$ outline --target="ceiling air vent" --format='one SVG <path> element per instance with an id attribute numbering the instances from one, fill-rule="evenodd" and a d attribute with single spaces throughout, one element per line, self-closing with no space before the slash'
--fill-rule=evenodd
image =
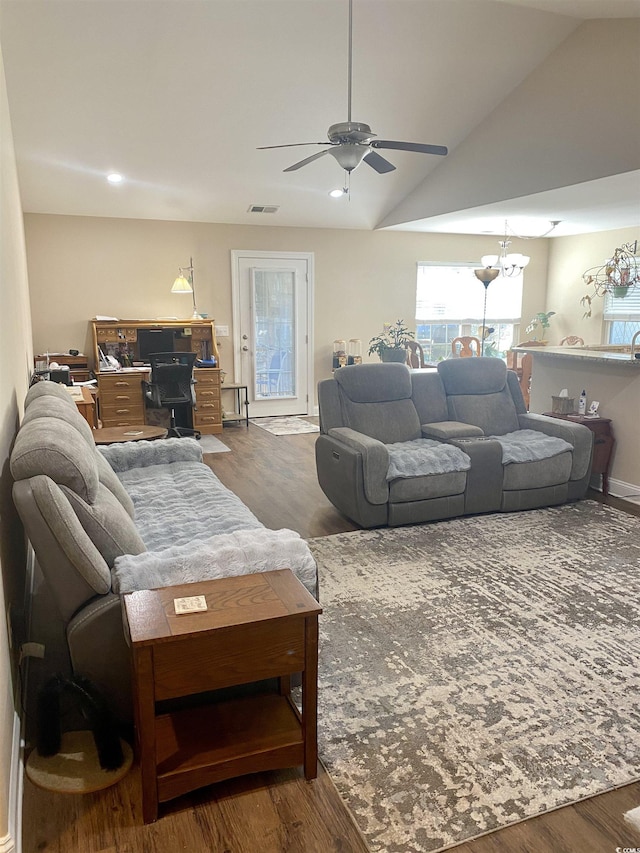
<path id="1" fill-rule="evenodd" d="M 254 204 L 249 207 L 248 212 L 253 213 L 268 214 L 272 214 L 276 213 L 279 209 L 279 205 L 262 205 Z"/>

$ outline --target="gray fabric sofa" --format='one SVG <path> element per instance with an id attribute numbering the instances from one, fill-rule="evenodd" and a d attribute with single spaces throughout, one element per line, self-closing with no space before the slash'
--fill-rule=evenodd
<path id="1" fill-rule="evenodd" d="M 335 506 L 363 527 L 423 522 L 472 513 L 519 510 L 557 504 L 583 497 L 589 483 L 593 436 L 586 426 L 527 413 L 516 375 L 498 358 L 468 358 L 442 362 L 436 371 L 412 371 L 400 364 L 366 364 L 339 368 L 332 379 L 319 382 L 320 435 L 316 443 L 316 463 L 320 486 Z"/>
<path id="2" fill-rule="evenodd" d="M 65 388 L 49 381 L 33 385 L 26 396 L 24 420 L 17 434 L 10 461 L 14 501 L 63 624 L 72 669 L 89 677 L 105 693 L 120 718 L 129 719 L 131 711 L 129 654 L 123 630 L 120 594 L 129 591 L 287 567 L 291 568 L 313 594 L 317 594 L 317 568 L 306 543 L 294 531 L 266 529 L 234 493 L 230 492 L 203 462 L 200 446 L 193 438 L 133 442 L 97 449 L 91 430 Z"/>

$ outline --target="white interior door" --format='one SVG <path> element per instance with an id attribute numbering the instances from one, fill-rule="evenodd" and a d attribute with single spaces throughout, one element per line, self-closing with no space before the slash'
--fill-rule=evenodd
<path id="1" fill-rule="evenodd" d="M 308 254 L 233 251 L 232 255 L 235 364 L 235 381 L 248 386 L 251 416 L 305 415 L 310 412 L 310 389 L 314 386 L 311 372 L 312 280 L 313 256 Z"/>

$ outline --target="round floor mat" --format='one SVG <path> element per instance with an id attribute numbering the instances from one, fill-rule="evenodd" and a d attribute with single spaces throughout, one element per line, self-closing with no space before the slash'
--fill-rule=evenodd
<path id="1" fill-rule="evenodd" d="M 27 760 L 26 767 L 26 775 L 35 785 L 50 791 L 79 794 L 97 791 L 108 787 L 120 781 L 130 769 L 133 757 L 131 748 L 126 742 L 121 741 L 124 757 L 123 766 L 111 771 L 101 769 L 93 735 L 90 731 L 73 731 L 62 734 L 60 751 L 56 755 L 49 757 L 43 757 L 34 749 Z"/>

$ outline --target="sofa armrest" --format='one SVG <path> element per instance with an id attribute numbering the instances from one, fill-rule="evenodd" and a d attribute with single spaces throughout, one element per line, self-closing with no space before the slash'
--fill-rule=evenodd
<path id="1" fill-rule="evenodd" d="M 455 421 L 444 421 L 424 424 L 421 427 L 423 437 L 447 442 L 455 439 L 477 437 L 481 437 L 484 435 L 483 430 L 479 427 L 461 422 Z"/>
<path id="2" fill-rule="evenodd" d="M 378 440 L 347 427 L 338 427 L 328 430 L 329 437 L 361 453 L 363 461 L 364 489 L 367 500 L 374 504 L 382 504 L 388 501 L 388 485 L 386 477 L 389 465 L 389 454 L 385 445 Z"/>
<path id="3" fill-rule="evenodd" d="M 537 430 L 547 435 L 563 439 L 571 444 L 574 449 L 570 480 L 580 480 L 588 474 L 591 463 L 593 443 L 593 434 L 588 428 L 581 424 L 532 413 L 518 415 L 520 428 Z"/>
<path id="4" fill-rule="evenodd" d="M 96 448 L 106 459 L 117 474 L 131 469 L 178 462 L 202 462 L 202 451 L 200 445 L 195 440 L 188 438 L 171 438 L 162 440 L 150 441 L 125 442 Z"/>

